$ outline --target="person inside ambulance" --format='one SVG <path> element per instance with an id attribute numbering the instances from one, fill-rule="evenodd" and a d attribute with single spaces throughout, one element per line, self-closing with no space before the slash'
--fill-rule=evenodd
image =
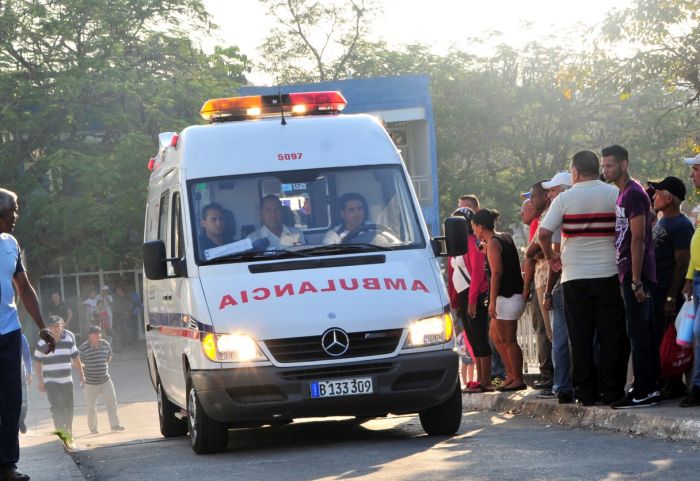
<path id="1" fill-rule="evenodd" d="M 201 253 L 208 249 L 227 244 L 233 241 L 232 237 L 228 233 L 225 211 L 223 207 L 217 203 L 209 203 L 202 210 L 202 214 L 200 223 L 201 227 L 201 233 L 199 239 L 199 246 Z"/>
<path id="2" fill-rule="evenodd" d="M 292 226 L 283 224 L 284 214 L 283 206 L 280 200 L 276 195 L 270 194 L 263 198 L 260 211 L 261 222 L 262 226 L 247 237 L 256 246 L 261 246 L 261 239 L 266 239 L 265 248 L 279 249 L 298 245 L 302 245 L 306 243 L 304 235 L 302 231 Z"/>
<path id="3" fill-rule="evenodd" d="M 339 198 L 340 214 L 343 223 L 334 227 L 327 231 L 322 241 L 323 244 L 340 244 L 347 234 L 361 226 L 366 224 L 368 211 L 367 203 L 364 197 L 357 193 L 346 193 Z"/>

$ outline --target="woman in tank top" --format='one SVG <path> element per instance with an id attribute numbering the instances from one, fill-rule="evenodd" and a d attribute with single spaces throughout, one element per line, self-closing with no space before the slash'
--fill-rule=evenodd
<path id="1" fill-rule="evenodd" d="M 495 210 L 482 209 L 473 216 L 471 221 L 475 236 L 487 244 L 487 259 L 491 272 L 489 314 L 491 319 L 490 336 L 506 366 L 506 382 L 501 386 L 500 391 L 519 391 L 527 388 L 523 380 L 523 353 L 517 342 L 517 323 L 525 308 L 525 303 L 522 297 L 524 285 L 517 249 L 510 234 L 495 231 L 495 222 L 499 215 Z"/>

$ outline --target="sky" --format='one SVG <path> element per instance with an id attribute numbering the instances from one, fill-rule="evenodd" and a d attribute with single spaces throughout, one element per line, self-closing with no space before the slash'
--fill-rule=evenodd
<path id="1" fill-rule="evenodd" d="M 566 38 L 568 46 L 586 45 L 580 33 L 602 21 L 611 8 L 622 8 L 631 4 L 633 0 L 490 0 L 382 0 L 383 13 L 374 19 L 372 31 L 375 38 L 381 38 L 394 47 L 417 42 L 432 46 L 435 53 L 444 53 L 452 46 L 475 53 L 488 54 L 489 45 L 475 45 L 470 39 L 488 32 L 500 32 L 497 43 L 505 43 L 517 47 L 534 40 L 545 41 L 553 36 Z M 205 49 L 216 44 L 230 44 L 238 46 L 243 53 L 255 60 L 258 47 L 275 23 L 258 0 L 202 0 L 220 27 L 219 38 L 204 42 Z M 253 72 L 249 77 L 252 83 L 262 84 L 270 82 L 263 73 Z"/>

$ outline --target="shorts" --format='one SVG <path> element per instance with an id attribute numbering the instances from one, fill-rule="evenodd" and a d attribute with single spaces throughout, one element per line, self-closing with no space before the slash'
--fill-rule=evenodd
<path id="1" fill-rule="evenodd" d="M 496 306 L 496 318 L 499 320 L 506 320 L 515 321 L 519 320 L 525 309 L 526 304 L 519 292 L 510 297 L 498 296 Z"/>

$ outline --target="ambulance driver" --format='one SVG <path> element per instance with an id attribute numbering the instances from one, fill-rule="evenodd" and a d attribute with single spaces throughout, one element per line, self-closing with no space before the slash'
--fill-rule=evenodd
<path id="1" fill-rule="evenodd" d="M 284 215 L 281 201 L 277 196 L 270 194 L 263 198 L 260 212 L 262 227 L 247 237 L 254 243 L 262 239 L 267 239 L 269 248 L 283 248 L 292 246 L 305 244 L 305 240 L 303 232 L 295 227 L 284 225 L 283 220 Z"/>
<path id="2" fill-rule="evenodd" d="M 200 223 L 202 231 L 199 238 L 199 246 L 201 253 L 208 249 L 223 245 L 233 241 L 225 236 L 227 226 L 223 207 L 217 203 L 209 203 L 202 210 L 202 214 Z"/>
<path id="3" fill-rule="evenodd" d="M 367 217 L 367 203 L 365 199 L 362 195 L 355 193 L 347 193 L 339 197 L 340 213 L 343 223 L 330 229 L 325 235 L 322 242 L 324 244 L 340 244 L 347 234 L 356 228 L 366 223 Z"/>

